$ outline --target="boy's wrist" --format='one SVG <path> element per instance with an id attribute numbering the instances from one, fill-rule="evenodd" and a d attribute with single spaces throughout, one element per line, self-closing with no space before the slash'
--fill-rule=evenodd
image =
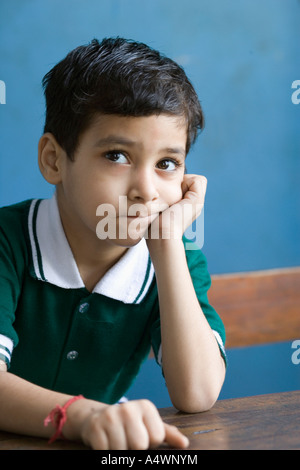
<path id="1" fill-rule="evenodd" d="M 151 259 L 154 265 L 161 261 L 165 261 L 169 257 L 177 256 L 182 250 L 184 253 L 184 244 L 182 239 L 148 239 L 147 244 Z"/>
<path id="2" fill-rule="evenodd" d="M 84 423 L 86 420 L 94 411 L 103 409 L 109 405 L 102 403 L 93 400 L 85 399 L 84 400 L 80 400 L 74 403 L 68 408 L 67 413 L 67 419 L 62 431 L 63 436 L 68 440 L 75 441 L 82 440 L 82 431 Z"/>

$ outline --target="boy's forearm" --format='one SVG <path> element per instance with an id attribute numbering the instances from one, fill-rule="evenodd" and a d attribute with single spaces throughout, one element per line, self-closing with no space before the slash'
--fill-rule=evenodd
<path id="1" fill-rule="evenodd" d="M 42 388 L 8 372 L 0 371 L 0 430 L 40 437 L 49 438 L 54 434 L 55 430 L 52 425 L 44 427 L 44 420 L 51 410 L 58 405 L 63 406 L 73 396 L 49 390 Z M 85 404 L 78 406 L 76 402 L 68 409 L 67 414 L 68 419 L 64 427 L 63 433 L 65 437 L 73 440 L 80 438 L 80 426 L 93 403 L 98 407 L 107 406 L 90 400 L 84 400 Z"/>
<path id="2" fill-rule="evenodd" d="M 71 397 L 67 395 L 65 396 L 58 393 L 49 391 L 28 382 L 8 372 L 0 372 L 0 426 L 1 430 L 44 437 L 49 437 L 53 432 L 53 428 L 49 427 L 44 427 L 43 420 L 51 410 L 58 404 L 62 405 Z"/>
<path id="3" fill-rule="evenodd" d="M 224 380 L 225 368 L 216 339 L 202 311 L 195 292 L 186 261 L 184 246 L 181 240 L 157 240 L 149 243 L 150 254 L 155 268 L 158 290 L 161 321 L 162 349 L 162 358 L 164 374 L 172 402 L 179 409 L 189 412 L 202 411 L 211 407 L 217 398 Z"/>
<path id="4" fill-rule="evenodd" d="M 147 400 L 138 400 L 126 402 L 122 405 L 109 405 L 88 399 L 77 399 L 66 409 L 67 419 L 62 430 L 64 438 L 74 441 L 80 441 L 89 447 L 96 450 L 145 450 L 150 447 L 157 447 L 164 442 L 173 447 L 184 448 L 188 447 L 188 440 L 178 429 L 163 422 L 155 406 Z M 53 435 L 55 430 L 50 426 L 45 428 L 44 420 L 51 410 L 58 405 L 63 406 L 68 402 L 71 396 L 43 389 L 7 372 L 0 372 L 0 430 L 47 438 Z"/>

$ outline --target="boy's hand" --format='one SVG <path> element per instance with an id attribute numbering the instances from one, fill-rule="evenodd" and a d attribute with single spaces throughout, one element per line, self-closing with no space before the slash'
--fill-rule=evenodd
<path id="1" fill-rule="evenodd" d="M 183 223 L 181 236 L 184 232 L 200 214 L 204 206 L 205 197 L 207 185 L 207 180 L 204 176 L 200 175 L 185 175 L 182 183 L 183 197 L 181 201 L 173 206 L 180 206 L 184 213 Z M 187 210 L 188 207 L 191 210 Z"/>
<path id="2" fill-rule="evenodd" d="M 185 231 L 200 214 L 203 208 L 204 204 L 207 182 L 206 178 L 204 176 L 189 174 L 184 176 L 182 184 L 182 199 L 165 210 L 153 221 L 148 231 L 148 245 L 152 243 L 152 240 L 159 239 L 181 239 Z"/>
<path id="3" fill-rule="evenodd" d="M 164 424 L 155 406 L 149 400 L 137 400 L 127 402 L 123 404 L 109 405 L 103 409 L 93 411 L 88 415 L 83 424 L 81 432 L 81 437 L 84 443 L 95 450 L 144 450 L 166 443 L 173 447 L 184 448 L 188 447 L 188 440 L 176 427 Z"/>

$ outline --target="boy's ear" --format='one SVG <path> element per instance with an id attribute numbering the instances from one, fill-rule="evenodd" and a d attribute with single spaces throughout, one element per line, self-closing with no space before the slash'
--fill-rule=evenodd
<path id="1" fill-rule="evenodd" d="M 66 157 L 64 151 L 58 143 L 55 138 L 53 134 L 49 133 L 45 133 L 39 140 L 38 149 L 38 162 L 40 170 L 44 178 L 51 184 L 56 185 L 61 182 L 61 168 L 62 158 Z"/>

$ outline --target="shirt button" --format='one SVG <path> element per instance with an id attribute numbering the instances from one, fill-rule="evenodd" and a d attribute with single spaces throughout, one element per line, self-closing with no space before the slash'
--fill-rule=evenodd
<path id="1" fill-rule="evenodd" d="M 79 307 L 79 312 L 82 313 L 86 313 L 88 311 L 89 307 L 89 303 L 85 302 L 87 303 L 82 303 Z"/>
<path id="2" fill-rule="evenodd" d="M 69 353 L 68 351 L 67 358 L 69 360 L 75 360 L 78 356 L 78 352 L 76 351 L 70 351 Z"/>

